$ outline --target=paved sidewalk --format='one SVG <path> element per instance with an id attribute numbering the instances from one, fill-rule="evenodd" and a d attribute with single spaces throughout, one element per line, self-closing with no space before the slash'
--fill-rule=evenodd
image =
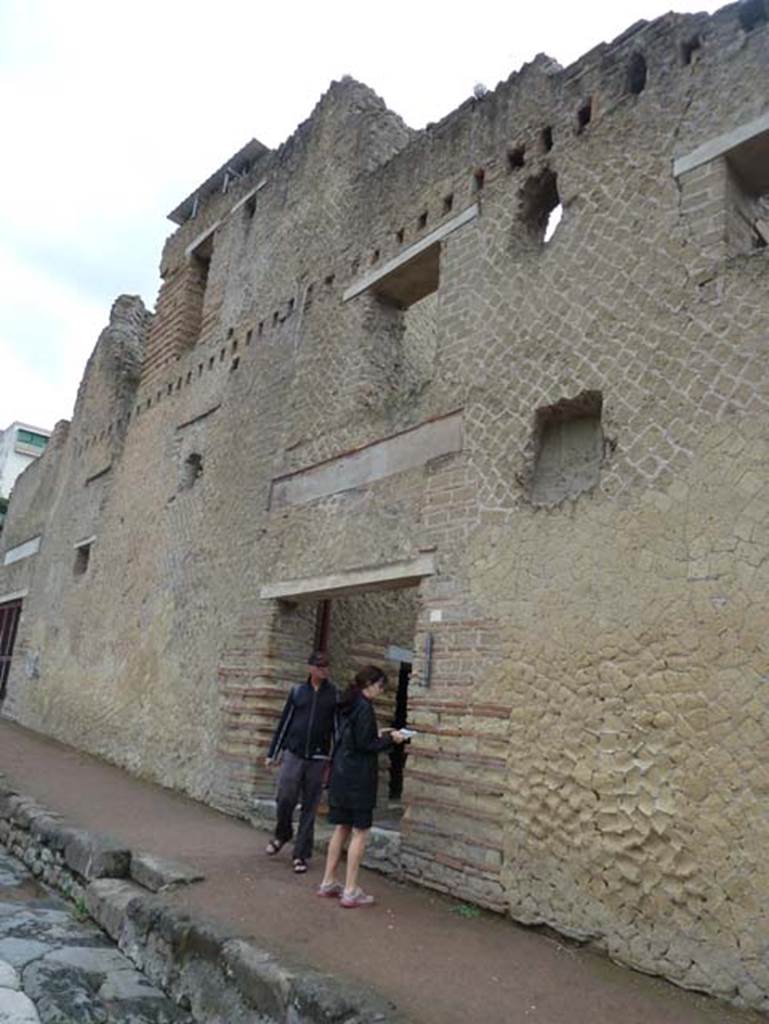
<path id="1" fill-rule="evenodd" d="M 190 863 L 204 873 L 207 880 L 166 896 L 170 903 L 219 921 L 245 938 L 323 970 L 376 988 L 418 1024 L 534 1024 L 757 1024 L 765 1019 L 616 966 L 603 957 L 518 926 L 493 914 L 464 918 L 450 900 L 367 873 L 364 886 L 378 898 L 376 908 L 344 912 L 334 901 L 317 899 L 313 893 L 320 876 L 320 864 L 314 862 L 307 876 L 293 876 L 288 857 L 266 858 L 262 853 L 267 837 L 246 825 L 163 788 L 137 780 L 123 771 L 8 722 L 0 721 L 0 769 L 18 789 L 84 828 L 113 835 L 132 847 Z"/>

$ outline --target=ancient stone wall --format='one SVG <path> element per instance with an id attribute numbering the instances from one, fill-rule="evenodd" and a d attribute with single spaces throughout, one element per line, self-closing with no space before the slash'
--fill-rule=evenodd
<path id="1" fill-rule="evenodd" d="M 767 529 L 769 437 L 766 310 L 767 250 L 761 239 L 769 116 L 761 88 L 769 51 L 768 15 L 762 0 L 748 0 L 713 15 L 671 16 L 637 26 L 563 70 L 542 55 L 481 99 L 472 99 L 435 126 L 413 133 L 359 82 L 336 82 L 284 147 L 260 154 L 240 181 L 209 193 L 167 242 L 162 259 L 163 286 L 153 322 L 134 300 L 120 299 L 87 375 L 71 427 L 21 479 L 3 536 L 5 553 L 35 521 L 41 550 L 0 569 L 0 594 L 28 590 L 4 713 L 244 817 L 270 784 L 258 767 L 284 698 L 315 640 L 317 601 L 330 598 L 340 611 L 331 653 L 346 667 L 361 644 L 381 645 L 378 586 L 410 585 L 416 658 L 411 707 L 419 738 L 412 746 L 401 856 L 407 876 L 514 916 L 591 939 L 622 961 L 751 1006 L 769 1008 L 765 794 Z M 93 537 L 86 571 L 73 575 L 75 545 Z M 127 337 L 124 360 L 106 359 L 115 332 Z M 559 204 L 563 217 L 551 238 L 545 226 Z M 393 605 L 386 632 L 404 633 Z"/>

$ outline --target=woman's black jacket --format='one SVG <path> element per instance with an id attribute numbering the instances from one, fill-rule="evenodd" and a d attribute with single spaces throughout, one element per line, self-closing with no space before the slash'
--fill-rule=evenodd
<path id="1" fill-rule="evenodd" d="M 357 695 L 351 706 L 341 708 L 341 719 L 340 736 L 334 755 L 329 795 L 329 805 L 367 811 L 375 806 L 377 793 L 377 756 L 379 752 L 390 749 L 393 743 L 388 734 L 379 738 L 373 705 L 365 696 Z"/>

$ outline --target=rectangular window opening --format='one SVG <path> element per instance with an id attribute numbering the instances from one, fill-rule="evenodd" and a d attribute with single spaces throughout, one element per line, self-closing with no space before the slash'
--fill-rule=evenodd
<path id="1" fill-rule="evenodd" d="M 440 243 L 436 243 L 393 270 L 374 284 L 371 289 L 379 298 L 401 309 L 406 309 L 437 290 L 439 285 L 440 259 Z"/>
<path id="2" fill-rule="evenodd" d="M 592 99 L 588 98 L 579 108 L 577 114 L 577 134 L 581 133 L 589 124 L 592 118 Z"/>
<path id="3" fill-rule="evenodd" d="M 508 152 L 508 167 L 511 172 L 521 168 L 525 165 L 525 146 L 518 146 Z"/>
<path id="4" fill-rule="evenodd" d="M 87 571 L 89 566 L 92 543 L 90 540 L 89 542 L 84 542 L 76 546 L 75 553 L 75 561 L 73 571 L 75 576 L 83 576 Z"/>
<path id="5" fill-rule="evenodd" d="M 24 429 L 18 428 L 16 435 L 16 441 L 21 444 L 25 444 L 37 448 L 41 449 L 45 447 L 48 441 L 48 436 Z"/>

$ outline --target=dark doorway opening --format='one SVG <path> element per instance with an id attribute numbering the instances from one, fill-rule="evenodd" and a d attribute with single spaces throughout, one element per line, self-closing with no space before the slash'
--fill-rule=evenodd
<path id="1" fill-rule="evenodd" d="M 0 604 L 0 704 L 5 697 L 6 689 L 22 605 L 23 600 L 19 599 Z"/>
<path id="2" fill-rule="evenodd" d="M 406 727 L 408 723 L 408 690 L 412 669 L 411 662 L 401 662 L 399 672 L 394 711 L 391 725 L 396 729 Z M 404 769 L 408 755 L 407 743 L 392 748 L 390 755 L 389 785 L 388 796 L 391 801 L 400 801 L 403 794 Z"/>

